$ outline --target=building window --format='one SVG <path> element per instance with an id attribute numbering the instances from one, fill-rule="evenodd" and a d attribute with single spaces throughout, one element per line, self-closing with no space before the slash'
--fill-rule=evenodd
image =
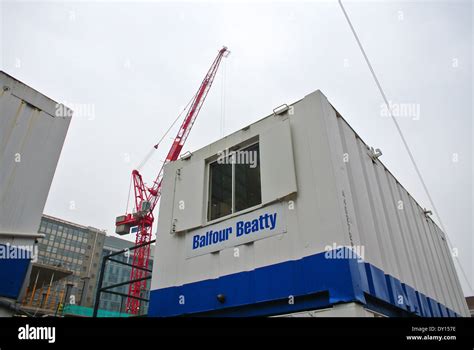
<path id="1" fill-rule="evenodd" d="M 257 143 L 240 150 L 230 153 L 228 157 L 224 159 L 219 159 L 209 164 L 209 189 L 208 212 L 208 220 L 211 221 L 219 218 L 257 205 L 261 203 L 260 159 L 259 152 L 259 144 Z"/>

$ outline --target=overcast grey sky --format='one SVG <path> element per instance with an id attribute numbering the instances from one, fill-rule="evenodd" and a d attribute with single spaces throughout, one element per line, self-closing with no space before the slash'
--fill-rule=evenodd
<path id="1" fill-rule="evenodd" d="M 115 217 L 125 211 L 131 171 L 165 131 L 194 93 L 220 47 L 227 44 L 232 53 L 223 64 L 184 150 L 194 150 L 267 115 L 278 105 L 292 102 L 319 88 L 368 145 L 382 149 L 384 163 L 423 207 L 431 208 L 391 120 L 381 114 L 383 102 L 337 2 L 163 2 L 31 2 L 4 0 L 1 4 L 1 69 L 59 102 L 63 102 L 76 110 L 66 140 L 44 213 L 79 223 L 104 229 L 113 234 Z M 397 117 L 433 198 L 470 281 L 474 285 L 472 222 L 473 211 L 472 44 L 472 5 L 471 1 L 403 2 L 364 2 L 344 1 L 348 13 L 390 101 L 396 105 L 414 106 L 413 114 Z M 170 144 L 170 139 L 142 172 L 146 180 L 154 177 Z M 474 294 L 460 277 L 466 294 Z"/>

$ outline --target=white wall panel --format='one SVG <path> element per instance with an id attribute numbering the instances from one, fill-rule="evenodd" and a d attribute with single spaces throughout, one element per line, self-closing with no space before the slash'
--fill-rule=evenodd
<path id="1" fill-rule="evenodd" d="M 201 159 L 195 160 L 193 158 L 183 163 L 184 166 L 176 170 L 174 179 L 175 183 L 174 215 L 174 220 L 176 220 L 176 230 L 177 232 L 201 226 L 203 222 L 203 213 L 205 206 L 206 197 L 204 192 L 205 186 L 204 182 L 205 168 L 205 162 Z"/>
<path id="2" fill-rule="evenodd" d="M 281 120 L 277 120 L 272 127 L 261 133 L 260 138 L 260 153 L 261 161 L 260 163 L 261 171 L 262 203 L 268 203 L 284 197 L 297 191 L 293 154 L 293 150 L 289 119 Z"/>

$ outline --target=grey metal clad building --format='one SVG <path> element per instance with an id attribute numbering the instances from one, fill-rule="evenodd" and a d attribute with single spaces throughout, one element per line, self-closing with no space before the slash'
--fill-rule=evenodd
<path id="1" fill-rule="evenodd" d="M 0 71 L 0 252 L 3 256 L 0 260 L 0 299 L 7 299 L 6 303 L 19 301 L 25 290 L 31 268 L 31 257 L 20 258 L 8 258 L 8 254 L 12 249 L 21 252 L 34 252 L 35 239 L 42 236 L 37 231 L 71 118 L 70 110 L 9 75 Z M 0 315 L 10 314 L 0 306 Z M 62 113 L 57 113 L 59 106 Z"/>
<path id="2" fill-rule="evenodd" d="M 103 286 L 104 287 L 114 284 L 124 282 L 130 280 L 131 267 L 110 261 L 108 262 L 104 271 Z M 126 298 L 116 294 L 102 293 L 99 306 L 99 309 L 117 312 L 126 312 Z M 117 237 L 107 236 L 105 240 L 102 253 L 102 257 L 109 254 L 132 247 L 134 243 Z M 128 263 L 132 263 L 133 257 L 133 251 L 113 257 L 114 259 Z M 124 294 L 128 294 L 129 285 L 124 285 L 113 289 L 116 291 Z M 147 289 L 143 292 L 142 297 L 147 299 L 149 298 L 150 280 L 147 280 Z M 153 258 L 155 246 L 151 244 L 150 251 L 150 270 L 153 265 Z M 140 311 L 139 314 L 146 314 L 148 309 L 148 303 L 144 302 Z"/>
<path id="3" fill-rule="evenodd" d="M 193 153 L 187 157 L 167 164 L 165 168 L 159 214 L 149 316 L 201 315 L 234 316 L 312 315 L 317 314 L 347 316 L 470 316 L 466 304 L 445 235 L 426 212 L 381 162 L 380 154 L 369 147 L 339 114 L 319 90 L 288 106 L 284 106 L 268 116 Z"/>
<path id="4" fill-rule="evenodd" d="M 60 303 L 65 304 L 72 304 L 91 307 L 93 303 L 100 266 L 101 256 L 105 238 L 105 232 L 92 227 L 81 225 L 43 214 L 38 232 L 45 237 L 38 240 L 38 263 L 48 266 L 52 266 L 62 268 L 72 272 L 72 274 L 56 282 L 41 279 L 42 270 L 37 270 L 36 275 L 32 273 L 30 287 L 23 301 L 24 305 L 32 307 L 41 307 L 42 309 L 55 311 Z M 34 283 L 38 278 L 42 283 Z"/>

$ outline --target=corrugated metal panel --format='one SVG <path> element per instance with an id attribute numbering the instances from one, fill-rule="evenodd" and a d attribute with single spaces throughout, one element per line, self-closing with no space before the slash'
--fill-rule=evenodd
<path id="1" fill-rule="evenodd" d="M 338 117 L 338 132 L 330 136 L 339 136 L 344 144 L 356 138 L 358 153 L 355 147 L 347 147 L 346 151 L 349 156 L 349 161 L 345 163 L 348 175 L 351 179 L 349 186 L 354 194 L 353 198 L 359 196 L 368 198 L 370 212 L 369 220 L 360 215 L 356 214 L 357 223 L 369 223 L 370 229 L 364 228 L 364 233 L 371 233 L 373 237 L 362 240 L 362 245 L 370 241 L 377 242 L 378 249 L 374 248 L 380 252 L 380 259 L 367 257 L 366 261 L 371 261 L 385 272 L 416 288 L 444 305 L 465 315 L 466 309 L 459 282 L 456 275 L 451 257 L 442 232 L 431 219 L 426 217 L 422 208 L 398 182 L 379 160 L 373 160 L 364 143 L 341 117 Z M 358 163 L 362 163 L 363 172 L 354 177 Z M 360 213 L 360 203 L 354 202 L 355 211 Z M 365 189 L 361 189 L 360 183 L 362 178 L 365 183 Z M 451 274 L 455 276 L 456 280 L 450 279 Z"/>
<path id="2" fill-rule="evenodd" d="M 53 101 L 36 91 L 0 71 L 0 202 L 0 232 L 7 233 L 36 233 L 55 170 L 70 121 L 70 117 L 54 117 L 57 103 Z"/>
<path id="3" fill-rule="evenodd" d="M 378 159 L 374 159 L 368 147 L 337 113 L 322 94 L 318 90 L 292 105 L 291 114 L 266 117 L 246 128 L 193 153 L 193 162 L 205 163 L 223 149 L 235 146 L 247 140 L 259 138 L 262 148 L 273 154 L 261 154 L 262 170 L 283 151 L 274 145 L 280 140 L 261 137 L 277 126 L 289 121 L 292 142 L 285 144 L 285 151 L 293 154 L 294 170 L 288 162 L 282 162 L 282 172 L 295 174 L 296 180 L 292 196 L 281 203 L 283 212 L 279 217 L 287 229 L 284 233 L 266 236 L 243 244 L 233 243 L 210 253 L 188 255 L 190 236 L 209 227 L 203 213 L 203 224 L 195 230 L 173 234 L 172 229 L 175 216 L 172 209 L 180 200 L 188 201 L 187 195 L 181 192 L 177 199 L 174 190 L 174 175 L 179 168 L 186 168 L 186 162 L 178 161 L 167 165 L 164 177 L 153 274 L 150 313 L 154 315 L 171 315 L 187 313 L 207 313 L 236 315 L 287 314 L 303 308 L 320 308 L 340 302 L 358 301 L 377 312 L 398 315 L 401 311 L 427 316 L 469 315 L 444 235 L 431 219 L 425 217 L 423 210 Z M 281 185 L 262 177 L 266 194 L 264 203 L 243 216 L 237 213 L 218 221 L 217 226 L 234 225 L 236 221 L 262 213 L 275 211 L 273 201 L 281 197 Z M 291 295 L 299 297 L 313 295 L 312 299 L 292 306 L 284 301 Z M 348 250 L 341 247 L 350 247 L 356 250 L 361 258 L 356 262 L 344 256 Z M 381 300 L 397 308 L 391 311 L 373 303 L 372 300 Z M 219 304 L 215 298 L 217 293 L 228 294 L 226 304 Z M 192 202 L 200 201 L 207 204 L 207 192 L 199 199 L 193 191 Z M 239 313 L 238 306 L 253 305 L 246 312 Z M 188 299 L 185 306 L 179 303 L 180 295 Z M 339 257 L 327 255 L 328 251 L 343 254 Z M 367 294 L 376 299 L 366 299 Z M 275 168 L 270 174 L 280 170 Z"/>
<path id="4" fill-rule="evenodd" d="M 414 287 L 428 296 L 465 316 L 466 309 L 464 300 L 451 257 L 442 232 L 430 218 L 425 217 L 423 209 L 398 182 L 379 160 L 372 159 L 366 145 L 339 115 L 338 120 L 338 132 L 329 137 L 340 138 L 349 157 L 349 161 L 345 163 L 348 176 L 348 185 L 353 195 L 356 222 L 362 226 L 358 231 L 363 231 L 365 236 L 360 242 L 368 247 L 366 259 L 387 273 Z M 354 148 L 354 142 L 359 146 Z"/>

